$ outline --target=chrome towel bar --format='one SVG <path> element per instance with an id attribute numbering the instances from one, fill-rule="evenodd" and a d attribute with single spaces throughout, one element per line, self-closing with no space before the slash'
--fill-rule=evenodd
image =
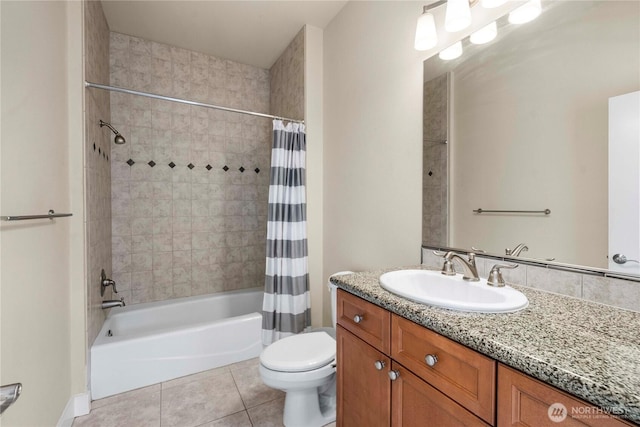
<path id="1" fill-rule="evenodd" d="M 509 213 L 528 214 L 543 214 L 548 215 L 552 212 L 550 211 L 552 210 L 548 209 L 538 211 L 532 210 L 486 210 L 479 208 L 475 210 L 473 210 L 473 213 L 479 213 L 477 214 L 486 213 Z"/>
<path id="2" fill-rule="evenodd" d="M 73 215 L 72 213 L 55 213 L 54 210 L 49 210 L 47 215 L 36 215 L 14 216 L 1 216 L 0 219 L 7 221 L 33 220 L 36 219 L 51 219 L 63 217 L 69 217 Z"/>

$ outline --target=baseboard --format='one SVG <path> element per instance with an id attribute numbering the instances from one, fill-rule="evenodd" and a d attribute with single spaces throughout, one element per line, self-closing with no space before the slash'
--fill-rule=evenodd
<path id="1" fill-rule="evenodd" d="M 89 392 L 85 393 L 75 395 L 70 398 L 57 424 L 57 427 L 71 427 L 75 417 L 89 414 L 91 401 Z"/>

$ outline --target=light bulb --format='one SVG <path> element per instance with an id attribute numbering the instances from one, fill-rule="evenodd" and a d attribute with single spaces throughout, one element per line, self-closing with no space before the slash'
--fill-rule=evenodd
<path id="1" fill-rule="evenodd" d="M 475 32 L 470 35 L 470 42 L 474 44 L 484 44 L 489 42 L 493 40 L 497 35 L 497 25 L 495 21 Z"/>
<path id="2" fill-rule="evenodd" d="M 424 51 L 435 47 L 438 41 L 434 17 L 431 13 L 423 13 L 418 19 L 417 23 L 414 46 L 417 51 Z"/>
<path id="3" fill-rule="evenodd" d="M 471 24 L 471 14 L 468 0 L 448 0 L 445 17 L 445 29 L 449 32 L 456 32 L 462 30 Z"/>
<path id="4" fill-rule="evenodd" d="M 495 8 L 500 6 L 506 3 L 508 1 L 506 0 L 481 0 L 481 3 L 482 7 L 487 8 Z"/>
<path id="5" fill-rule="evenodd" d="M 509 14 L 508 21 L 513 24 L 521 24 L 526 23 L 534 19 L 541 14 L 541 4 L 540 0 L 529 0 L 528 2 L 513 11 Z"/>
<path id="6" fill-rule="evenodd" d="M 455 59 L 461 56 L 462 52 L 462 45 L 461 41 L 456 42 L 456 43 L 441 51 L 439 54 L 440 59 L 445 60 L 450 60 Z"/>

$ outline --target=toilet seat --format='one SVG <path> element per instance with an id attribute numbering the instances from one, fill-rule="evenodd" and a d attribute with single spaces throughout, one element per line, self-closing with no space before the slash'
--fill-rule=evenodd
<path id="1" fill-rule="evenodd" d="M 265 349 L 260 356 L 260 362 L 264 367 L 275 371 L 290 372 L 302 372 L 317 369 L 328 364 L 334 360 L 336 355 L 336 341 L 325 332 L 313 332 L 299 334 L 282 339 L 272 344 Z"/>

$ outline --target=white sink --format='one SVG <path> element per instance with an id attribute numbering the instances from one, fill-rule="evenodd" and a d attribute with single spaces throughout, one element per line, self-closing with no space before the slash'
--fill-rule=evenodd
<path id="1" fill-rule="evenodd" d="M 447 276 L 438 271 L 420 270 L 398 270 L 381 275 L 379 280 L 382 287 L 390 292 L 414 301 L 449 309 L 467 312 L 494 313 L 508 313 L 518 311 L 528 307 L 528 299 L 524 294 L 508 286 L 500 287 L 489 286 L 484 278 L 476 282 L 464 281 L 460 273 L 453 276 Z"/>

